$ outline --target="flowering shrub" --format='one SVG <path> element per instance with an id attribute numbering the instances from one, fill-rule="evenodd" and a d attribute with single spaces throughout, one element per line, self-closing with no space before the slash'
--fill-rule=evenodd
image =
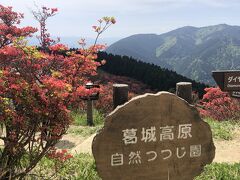
<path id="1" fill-rule="evenodd" d="M 101 113 L 106 114 L 110 113 L 113 109 L 113 98 L 112 83 L 108 83 L 108 84 L 101 86 L 99 95 L 99 99 L 98 100 L 94 102 L 94 108 L 95 108 L 101 112 Z"/>
<path id="2" fill-rule="evenodd" d="M 106 114 L 110 113 L 113 109 L 113 93 L 112 88 L 113 90 L 113 84 L 127 84 L 129 85 L 129 89 L 128 100 L 129 100 L 135 96 L 138 95 L 146 93 L 155 93 L 151 90 L 150 90 L 148 86 L 142 83 L 141 82 L 128 77 L 121 76 L 117 76 L 112 74 L 109 74 L 105 72 L 99 71 L 97 78 L 98 78 L 98 82 L 101 84 L 100 88 L 99 99 L 96 101 L 94 101 L 94 108 L 95 108 L 102 113 L 106 115 Z M 79 108 L 84 109 L 84 104 Z"/>
<path id="3" fill-rule="evenodd" d="M 219 87 L 215 88 L 211 87 L 212 88 L 205 88 L 206 94 L 204 95 L 202 100 L 199 105 L 200 105 L 201 108 L 199 108 L 200 114 L 204 117 L 210 117 L 217 120 L 222 121 L 222 120 L 239 119 L 240 117 L 240 107 L 239 100 L 235 99 L 230 97 L 228 93 L 224 92 L 221 91 Z"/>
<path id="4" fill-rule="evenodd" d="M 48 157 L 57 161 L 63 162 L 73 157 L 70 153 L 68 153 L 66 149 L 64 149 L 57 151 L 56 148 L 52 148 L 48 153 L 47 155 Z"/>
<path id="5" fill-rule="evenodd" d="M 110 82 L 106 84 L 101 86 L 99 93 L 99 98 L 98 100 L 94 102 L 94 108 L 95 108 L 103 114 L 106 115 L 112 111 L 113 111 L 113 83 Z M 130 92 L 128 94 L 128 100 L 129 100 L 135 96 L 137 95 L 132 92 L 132 89 L 130 89 Z"/>
<path id="6" fill-rule="evenodd" d="M 20 28 L 16 26 L 16 25 L 20 24 L 20 20 L 24 17 L 23 14 L 15 12 L 12 11 L 12 7 L 5 7 L 0 4 L 0 48 L 1 48 L 8 45 L 12 43 L 16 38 L 24 36 L 24 37 L 31 36 L 31 34 L 37 31 L 37 29 L 32 27 L 26 27 Z"/>
<path id="7" fill-rule="evenodd" d="M 96 62 L 97 52 L 105 47 L 104 46 L 95 44 L 88 48 L 84 48 L 84 44 L 79 50 L 68 52 L 64 55 L 60 52 L 69 50 L 66 46 L 59 44 L 54 44 L 45 28 L 47 18 L 53 16 L 57 10 L 44 7 L 33 16 L 40 22 L 40 45 L 42 46 L 40 52 L 36 47 L 28 46 L 24 38 L 31 35 L 37 30 L 31 27 L 19 28 L 17 26 L 24 15 L 12 11 L 11 7 L 0 6 L 0 125 L 4 133 L 1 133 L 0 139 L 4 144 L 0 151 L 0 179 L 13 179 L 22 178 L 33 169 L 41 158 L 45 156 L 49 151 L 58 141 L 67 130 L 71 121 L 69 107 L 73 104 L 81 101 L 80 96 L 91 93 L 83 87 L 90 77 L 96 75 L 96 70 L 100 63 Z M 109 27 L 114 21 L 110 18 L 105 18 L 101 22 L 100 30 L 97 33 L 97 37 L 103 32 L 105 27 Z"/>
<path id="8" fill-rule="evenodd" d="M 52 179 L 53 178 L 57 177 L 59 173 L 65 169 L 68 164 L 69 160 L 73 158 L 73 157 L 66 149 L 58 150 L 55 148 L 51 148 L 47 154 L 47 156 L 46 157 L 53 162 L 53 166 L 51 170 L 51 174 L 52 175 L 48 174 L 48 178 Z"/>

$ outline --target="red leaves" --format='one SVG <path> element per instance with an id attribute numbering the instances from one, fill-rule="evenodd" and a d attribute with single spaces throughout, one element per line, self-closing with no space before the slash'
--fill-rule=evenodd
<path id="1" fill-rule="evenodd" d="M 57 12 L 59 10 L 56 8 L 51 8 L 51 14 L 53 14 Z"/>
<path id="2" fill-rule="evenodd" d="M 7 7 L 0 5 L 0 18 L 3 22 L 3 23 L 8 25 L 9 27 L 12 24 L 17 24 L 21 23 L 18 21 L 23 18 L 23 14 L 14 12 L 13 10 L 12 12 L 12 7 Z"/>
<path id="3" fill-rule="evenodd" d="M 55 160 L 63 162 L 73 157 L 70 153 L 68 153 L 66 149 L 58 150 L 58 151 L 54 148 L 48 153 L 48 157 Z"/>
<path id="4" fill-rule="evenodd" d="M 53 52 L 58 52 L 65 51 L 69 49 L 68 47 L 62 44 L 55 44 L 57 45 L 53 45 L 49 47 L 49 51 L 50 50 Z"/>
<path id="5" fill-rule="evenodd" d="M 63 81 L 53 77 L 48 77 L 44 79 L 43 78 L 42 82 L 45 88 L 49 90 L 47 91 L 52 93 L 50 94 L 51 98 L 55 98 L 66 99 L 70 94 L 71 89 L 72 91 L 72 87 L 71 85 L 66 83 Z"/>
<path id="6" fill-rule="evenodd" d="M 240 108 L 239 100 L 231 98 L 230 97 L 227 92 L 222 92 L 219 88 L 215 88 L 211 87 L 212 88 L 205 88 L 206 93 L 203 97 L 202 101 L 200 103 L 201 109 L 199 109 L 202 116 L 206 117 L 210 117 L 220 121 L 223 120 L 236 119 L 240 118 L 240 112 L 239 114 Z"/>
<path id="7" fill-rule="evenodd" d="M 0 48 L 10 44 L 17 38 L 23 36 L 29 36 L 33 33 L 37 31 L 37 29 L 29 26 L 27 27 L 21 28 L 15 26 L 20 23 L 21 19 L 23 18 L 23 14 L 14 12 L 11 7 L 5 7 L 1 5 L 0 6 Z"/>
<path id="8" fill-rule="evenodd" d="M 22 54 L 21 50 L 18 49 L 12 46 L 5 46 L 5 47 L 0 49 L 0 55 L 1 57 L 5 56 L 9 56 L 14 57 L 19 56 L 19 54 Z"/>
<path id="9" fill-rule="evenodd" d="M 15 84 L 11 84 L 9 88 L 12 89 L 16 90 L 17 91 L 18 91 L 22 88 L 20 86 Z"/>
<path id="10" fill-rule="evenodd" d="M 31 35 L 33 33 L 37 32 L 37 28 L 34 28 L 30 26 L 26 26 L 28 27 L 25 27 L 18 29 L 18 35 L 19 37 L 24 36 L 25 37 Z"/>
<path id="11" fill-rule="evenodd" d="M 67 85 L 69 84 L 64 83 L 64 81 L 58 79 L 53 77 L 47 77 L 42 81 L 46 88 L 47 87 L 49 89 L 59 91 L 65 91 L 67 89 Z"/>

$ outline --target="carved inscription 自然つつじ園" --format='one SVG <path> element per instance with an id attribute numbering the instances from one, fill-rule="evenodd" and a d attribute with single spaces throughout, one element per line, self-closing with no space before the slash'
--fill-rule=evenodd
<path id="1" fill-rule="evenodd" d="M 128 159 L 128 164 L 140 164 L 144 163 L 142 160 L 142 156 L 148 156 L 145 158 L 147 163 L 156 160 L 157 158 L 161 158 L 164 160 L 171 158 L 173 154 L 174 155 L 179 159 L 184 158 L 187 154 L 187 148 L 189 148 L 189 152 L 188 155 L 192 158 L 201 156 L 201 144 L 197 144 L 199 145 L 191 145 L 188 147 L 177 147 L 173 150 L 169 149 L 163 149 L 158 152 L 151 150 L 146 152 L 142 152 L 139 150 L 135 152 L 128 152 L 130 153 L 125 158 L 122 152 L 118 152 L 114 154 L 111 155 L 111 166 L 119 166 L 124 165 L 124 158 Z M 151 128 L 142 128 L 141 133 L 141 137 L 137 137 L 137 133 L 138 129 L 126 129 L 122 130 L 123 134 L 123 139 L 122 139 L 125 145 L 133 144 L 137 144 L 138 140 L 142 141 L 146 143 L 153 142 L 155 142 L 159 139 L 156 137 L 156 127 L 154 126 L 149 127 Z M 170 140 L 174 140 L 175 136 L 178 139 L 185 139 L 190 138 L 192 137 L 191 132 L 191 130 L 192 124 L 181 124 L 179 125 L 178 126 L 178 131 L 177 135 L 174 135 L 173 131 L 174 127 L 175 126 L 168 126 L 168 125 L 161 127 L 158 128 L 160 132 L 159 134 L 160 134 L 159 140 L 162 141 Z"/>

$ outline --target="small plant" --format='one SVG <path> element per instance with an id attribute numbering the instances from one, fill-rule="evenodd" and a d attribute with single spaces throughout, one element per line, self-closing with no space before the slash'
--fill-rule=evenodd
<path id="1" fill-rule="evenodd" d="M 232 121 L 227 121 L 219 122 L 209 118 L 205 119 L 205 120 L 210 126 L 212 130 L 213 136 L 215 139 L 232 140 L 234 135 L 234 130 L 239 127 L 240 127 L 240 124 L 236 122 Z"/>
<path id="2" fill-rule="evenodd" d="M 97 173 L 96 168 L 95 162 L 93 156 L 86 154 L 78 154 L 69 159 L 64 163 L 64 167 L 62 167 L 60 171 L 56 174 L 55 179 L 70 179 L 91 180 L 101 180 Z M 197 177 L 193 180 L 240 180 L 240 163 L 231 164 L 223 163 L 213 163 L 204 167 L 204 171 Z M 54 160 L 48 157 L 44 157 L 37 166 L 28 177 L 30 177 L 33 179 L 49 179 L 50 175 L 54 172 Z"/>
<path id="3" fill-rule="evenodd" d="M 53 175 L 51 177 L 52 179 L 55 175 L 56 176 L 65 168 L 67 161 L 68 161 L 72 158 L 74 157 L 69 153 L 68 153 L 66 149 L 58 150 L 55 149 L 57 148 L 53 148 L 51 149 L 50 150 L 47 155 L 48 158 L 52 159 L 54 165 L 53 168 Z"/>
<path id="4" fill-rule="evenodd" d="M 85 111 L 81 110 L 76 110 L 71 112 L 71 115 L 73 119 L 73 124 L 79 126 L 87 126 L 87 115 Z M 95 109 L 93 111 L 93 118 L 94 124 L 95 126 L 102 125 L 104 122 L 104 115 L 99 111 Z"/>
<path id="5" fill-rule="evenodd" d="M 99 110 L 94 109 L 93 114 L 93 118 L 95 126 L 87 126 L 87 116 L 85 111 L 81 110 L 76 110 L 71 112 L 71 115 L 73 119 L 73 124 L 76 126 L 71 126 L 68 131 L 68 133 L 71 133 L 82 136 L 83 137 L 87 137 L 95 133 L 102 128 L 104 121 L 104 115 L 98 111 Z"/>
<path id="6" fill-rule="evenodd" d="M 61 167 L 60 171 L 56 173 L 54 173 L 55 163 L 53 159 L 51 158 L 45 157 L 41 160 L 37 166 L 28 177 L 34 179 L 69 179 L 90 180 L 101 180 L 101 178 L 97 175 L 95 163 L 94 159 L 91 155 L 87 154 L 79 154 L 74 156 L 66 161 L 64 163 Z"/>
<path id="7" fill-rule="evenodd" d="M 72 126 L 68 129 L 68 133 L 73 133 L 71 134 L 79 135 L 83 137 L 88 137 L 95 133 L 97 133 L 103 126 L 101 125 L 97 125 L 99 126 L 92 126 L 94 127 L 90 126 Z"/>
<path id="8" fill-rule="evenodd" d="M 204 172 L 199 176 L 194 179 L 196 180 L 240 180 L 240 163 L 231 164 L 223 163 L 213 163 L 209 165 L 208 165 L 204 168 Z"/>

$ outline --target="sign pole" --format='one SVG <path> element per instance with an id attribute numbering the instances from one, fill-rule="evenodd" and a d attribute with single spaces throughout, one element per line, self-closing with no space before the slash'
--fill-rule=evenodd
<path id="1" fill-rule="evenodd" d="M 95 93 L 94 93 L 90 95 L 81 97 L 81 99 L 86 100 L 87 102 L 87 125 L 92 126 L 94 126 L 93 119 L 93 100 L 97 100 L 99 97 L 99 92 Z M 96 84 L 91 83 L 93 82 L 88 82 L 85 86 L 85 88 L 89 90 L 93 88 L 100 88 L 100 86 Z"/>
<path id="2" fill-rule="evenodd" d="M 182 98 L 188 102 L 190 104 L 194 103 L 193 102 L 192 97 L 192 83 L 190 82 L 180 82 L 176 84 L 176 95 Z"/>
<path id="3" fill-rule="evenodd" d="M 114 109 L 119 105 L 121 105 L 127 102 L 128 100 L 128 96 L 129 86 L 126 84 L 113 84 L 113 109 Z"/>
<path id="4" fill-rule="evenodd" d="M 93 101 L 91 100 L 87 100 L 87 125 L 92 126 L 94 126 L 93 119 Z"/>

